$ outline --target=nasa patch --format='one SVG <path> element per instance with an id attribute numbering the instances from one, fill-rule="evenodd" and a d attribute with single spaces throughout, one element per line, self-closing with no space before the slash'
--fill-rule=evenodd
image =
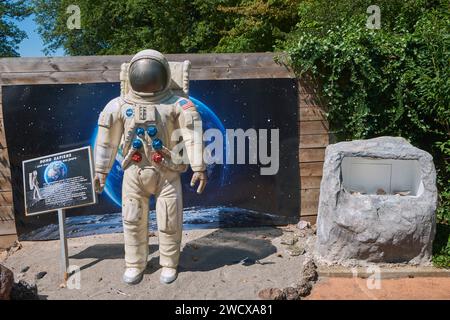
<path id="1" fill-rule="evenodd" d="M 134 114 L 134 112 L 132 108 L 128 108 L 125 112 L 125 115 L 129 118 L 133 116 Z"/>

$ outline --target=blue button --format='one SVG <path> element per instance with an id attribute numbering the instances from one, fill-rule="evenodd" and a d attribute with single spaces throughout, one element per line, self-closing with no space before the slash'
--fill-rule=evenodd
<path id="1" fill-rule="evenodd" d="M 163 145 L 162 141 L 159 139 L 154 139 L 152 143 L 152 145 L 155 150 L 158 150 L 162 149 Z"/>
<path id="2" fill-rule="evenodd" d="M 156 135 L 158 131 L 156 127 L 154 126 L 150 126 L 147 128 L 147 132 L 150 137 L 152 137 L 156 136 Z"/>
<path id="3" fill-rule="evenodd" d="M 140 127 L 136 128 L 136 134 L 139 136 L 143 136 L 145 132 L 144 128 Z"/>
<path id="4" fill-rule="evenodd" d="M 134 141 L 133 139 L 132 145 L 134 149 L 138 149 L 142 148 L 143 144 L 141 140 L 137 139 L 135 139 Z"/>

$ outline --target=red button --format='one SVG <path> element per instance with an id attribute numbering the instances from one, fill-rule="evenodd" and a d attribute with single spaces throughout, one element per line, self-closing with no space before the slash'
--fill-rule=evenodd
<path id="1" fill-rule="evenodd" d="M 135 162 L 140 162 L 142 160 L 142 156 L 139 152 L 135 152 L 132 156 L 131 160 L 132 159 Z"/>
<path id="2" fill-rule="evenodd" d="M 152 156 L 152 158 L 153 162 L 158 163 L 159 163 L 163 160 L 163 156 L 159 153 L 154 153 Z"/>

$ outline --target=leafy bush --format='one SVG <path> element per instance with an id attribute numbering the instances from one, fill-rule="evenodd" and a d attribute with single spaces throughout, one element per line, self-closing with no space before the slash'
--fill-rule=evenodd
<path id="1" fill-rule="evenodd" d="M 450 225 L 441 223 L 437 225 L 436 237 L 433 244 L 433 249 L 434 255 L 432 260 L 435 266 L 447 268 L 450 266 Z"/>
<path id="2" fill-rule="evenodd" d="M 433 155 L 438 174 L 439 206 L 437 213 L 439 233 L 435 243 L 440 243 L 446 239 L 446 245 L 435 246 L 435 264 L 450 268 L 449 237 L 442 234 L 447 229 L 450 218 L 450 115 L 449 34 L 450 22 L 447 1 L 414 0 L 381 0 L 376 2 L 381 10 L 381 30 L 372 30 L 365 27 L 368 16 L 366 11 L 372 1 L 356 0 L 343 0 L 331 3 L 325 0 L 303 1 L 299 7 L 299 23 L 287 42 L 278 46 L 288 51 L 293 68 L 300 74 L 309 73 L 318 80 L 327 103 L 327 115 L 334 133 L 339 140 L 366 138 L 385 135 L 403 136 L 413 144 L 428 151 Z"/>

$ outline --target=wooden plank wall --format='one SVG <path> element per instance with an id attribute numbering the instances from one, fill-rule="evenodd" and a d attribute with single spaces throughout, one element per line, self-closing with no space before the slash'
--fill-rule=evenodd
<path id="1" fill-rule="evenodd" d="M 12 199 L 11 176 L 5 135 L 3 118 L 2 93 L 2 88 L 0 85 L 0 250 L 10 247 L 17 239 L 14 217 Z"/>
<path id="2" fill-rule="evenodd" d="M 298 82 L 299 94 L 299 145 L 300 189 L 300 214 L 302 219 L 315 223 L 317 214 L 318 207 L 320 186 L 324 161 L 325 149 L 329 142 L 329 127 L 325 117 L 324 103 L 318 90 L 318 85 L 314 80 L 307 76 L 303 76 Z"/>
<path id="3" fill-rule="evenodd" d="M 118 82 L 121 63 L 131 60 L 131 56 L 91 56 L 87 57 L 25 58 L 6 58 L 0 59 L 0 249 L 12 244 L 17 239 L 14 221 L 11 181 L 7 149 L 3 123 L 3 111 L 1 103 L 1 86 L 10 85 L 41 84 Z M 301 210 L 299 214 L 302 218 L 312 221 L 316 220 L 319 191 L 325 147 L 328 143 L 328 128 L 314 82 L 307 78 L 298 79 L 299 91 L 299 131 L 300 141 L 299 145 Z M 295 78 L 294 74 L 285 67 L 275 63 L 273 53 L 252 53 L 248 54 L 167 54 L 168 61 L 179 61 L 190 60 L 192 65 L 190 80 L 273 78 Z"/>

